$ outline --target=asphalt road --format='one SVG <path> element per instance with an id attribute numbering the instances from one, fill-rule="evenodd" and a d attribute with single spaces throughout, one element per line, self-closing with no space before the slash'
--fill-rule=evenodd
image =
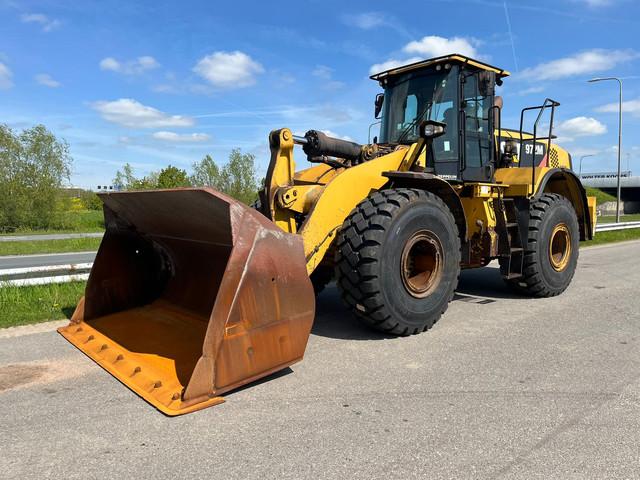
<path id="1" fill-rule="evenodd" d="M 283 374 L 228 395 L 225 404 L 173 419 L 161 415 L 53 332 L 0 339 L 0 426 L 0 478 L 24 479 L 154 478 L 159 479 L 210 478 L 262 479 L 267 478 L 362 478 L 510 478 L 533 479 L 640 478 L 640 241 L 583 250 L 576 278 L 565 294 L 555 298 L 534 300 L 513 296 L 503 285 L 495 267 L 463 273 L 459 290 L 462 296 L 430 332 L 409 338 L 386 338 L 362 327 L 345 312 L 332 288 L 320 296 L 317 318 L 304 361 Z"/>
<path id="2" fill-rule="evenodd" d="M 28 255 L 0 256 L 0 270 L 5 269 L 14 268 L 59 265 L 63 265 L 93 262 L 97 252 L 72 252 L 70 253 L 42 254 Z"/>

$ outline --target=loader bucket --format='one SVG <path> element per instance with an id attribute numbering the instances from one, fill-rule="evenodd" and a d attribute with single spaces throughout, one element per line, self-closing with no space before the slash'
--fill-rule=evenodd
<path id="1" fill-rule="evenodd" d="M 65 338 L 136 393 L 167 415 L 178 415 L 223 402 L 221 394 L 286 367 L 302 359 L 313 320 L 315 303 L 313 289 L 306 270 L 302 238 L 284 232 L 258 212 L 212 189 L 204 188 L 102 194 L 106 229 L 85 290 L 68 326 L 58 329 Z"/>

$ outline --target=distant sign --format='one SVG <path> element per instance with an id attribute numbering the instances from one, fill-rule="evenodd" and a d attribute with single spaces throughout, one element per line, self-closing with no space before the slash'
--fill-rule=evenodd
<path id="1" fill-rule="evenodd" d="M 617 172 L 601 172 L 597 173 L 585 173 L 580 175 L 580 179 L 586 179 L 590 180 L 603 179 L 617 178 L 618 175 Z M 620 177 L 632 177 L 632 171 L 624 171 L 620 173 Z"/>

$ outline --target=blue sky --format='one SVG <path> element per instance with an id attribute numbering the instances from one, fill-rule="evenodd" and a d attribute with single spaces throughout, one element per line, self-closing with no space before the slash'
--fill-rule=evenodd
<path id="1" fill-rule="evenodd" d="M 0 120 L 19 130 L 40 122 L 69 142 L 74 160 L 72 184 L 89 188 L 110 183 L 117 169 L 129 161 L 139 175 L 172 164 L 185 169 L 209 152 L 221 164 L 235 146 L 256 155 L 260 173 L 264 175 L 269 156 L 267 137 L 269 130 L 286 126 L 299 133 L 314 128 L 365 143 L 373 116 L 373 99 L 380 87 L 367 78 L 372 71 L 386 66 L 455 51 L 474 56 L 513 72 L 500 90 L 504 98 L 503 126 L 516 127 L 520 109 L 549 97 L 561 102 L 556 124 L 559 143 L 570 151 L 575 161 L 582 155 L 595 155 L 584 160 L 585 172 L 615 169 L 617 126 L 617 83 L 586 84 L 590 77 L 616 75 L 624 79 L 623 165 L 640 172 L 640 3 L 634 0 L 507 0 L 494 0 L 395 2 L 352 1 L 242 2 L 155 2 L 0 1 Z"/>

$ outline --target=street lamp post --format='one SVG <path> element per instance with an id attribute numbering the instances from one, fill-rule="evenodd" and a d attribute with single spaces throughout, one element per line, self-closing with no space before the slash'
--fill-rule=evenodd
<path id="1" fill-rule="evenodd" d="M 584 155 L 580 157 L 579 164 L 579 177 L 581 177 L 582 163 L 583 159 L 588 157 L 592 157 L 595 155 L 593 154 L 587 154 L 589 155 Z"/>
<path id="2" fill-rule="evenodd" d="M 616 213 L 616 222 L 620 223 L 620 210 L 621 188 L 621 142 L 622 120 L 622 80 L 616 77 L 605 77 L 603 78 L 594 78 L 589 80 L 589 82 L 610 81 L 617 81 L 619 85 L 619 117 L 618 140 L 618 158 L 617 181 L 617 190 Z"/>

